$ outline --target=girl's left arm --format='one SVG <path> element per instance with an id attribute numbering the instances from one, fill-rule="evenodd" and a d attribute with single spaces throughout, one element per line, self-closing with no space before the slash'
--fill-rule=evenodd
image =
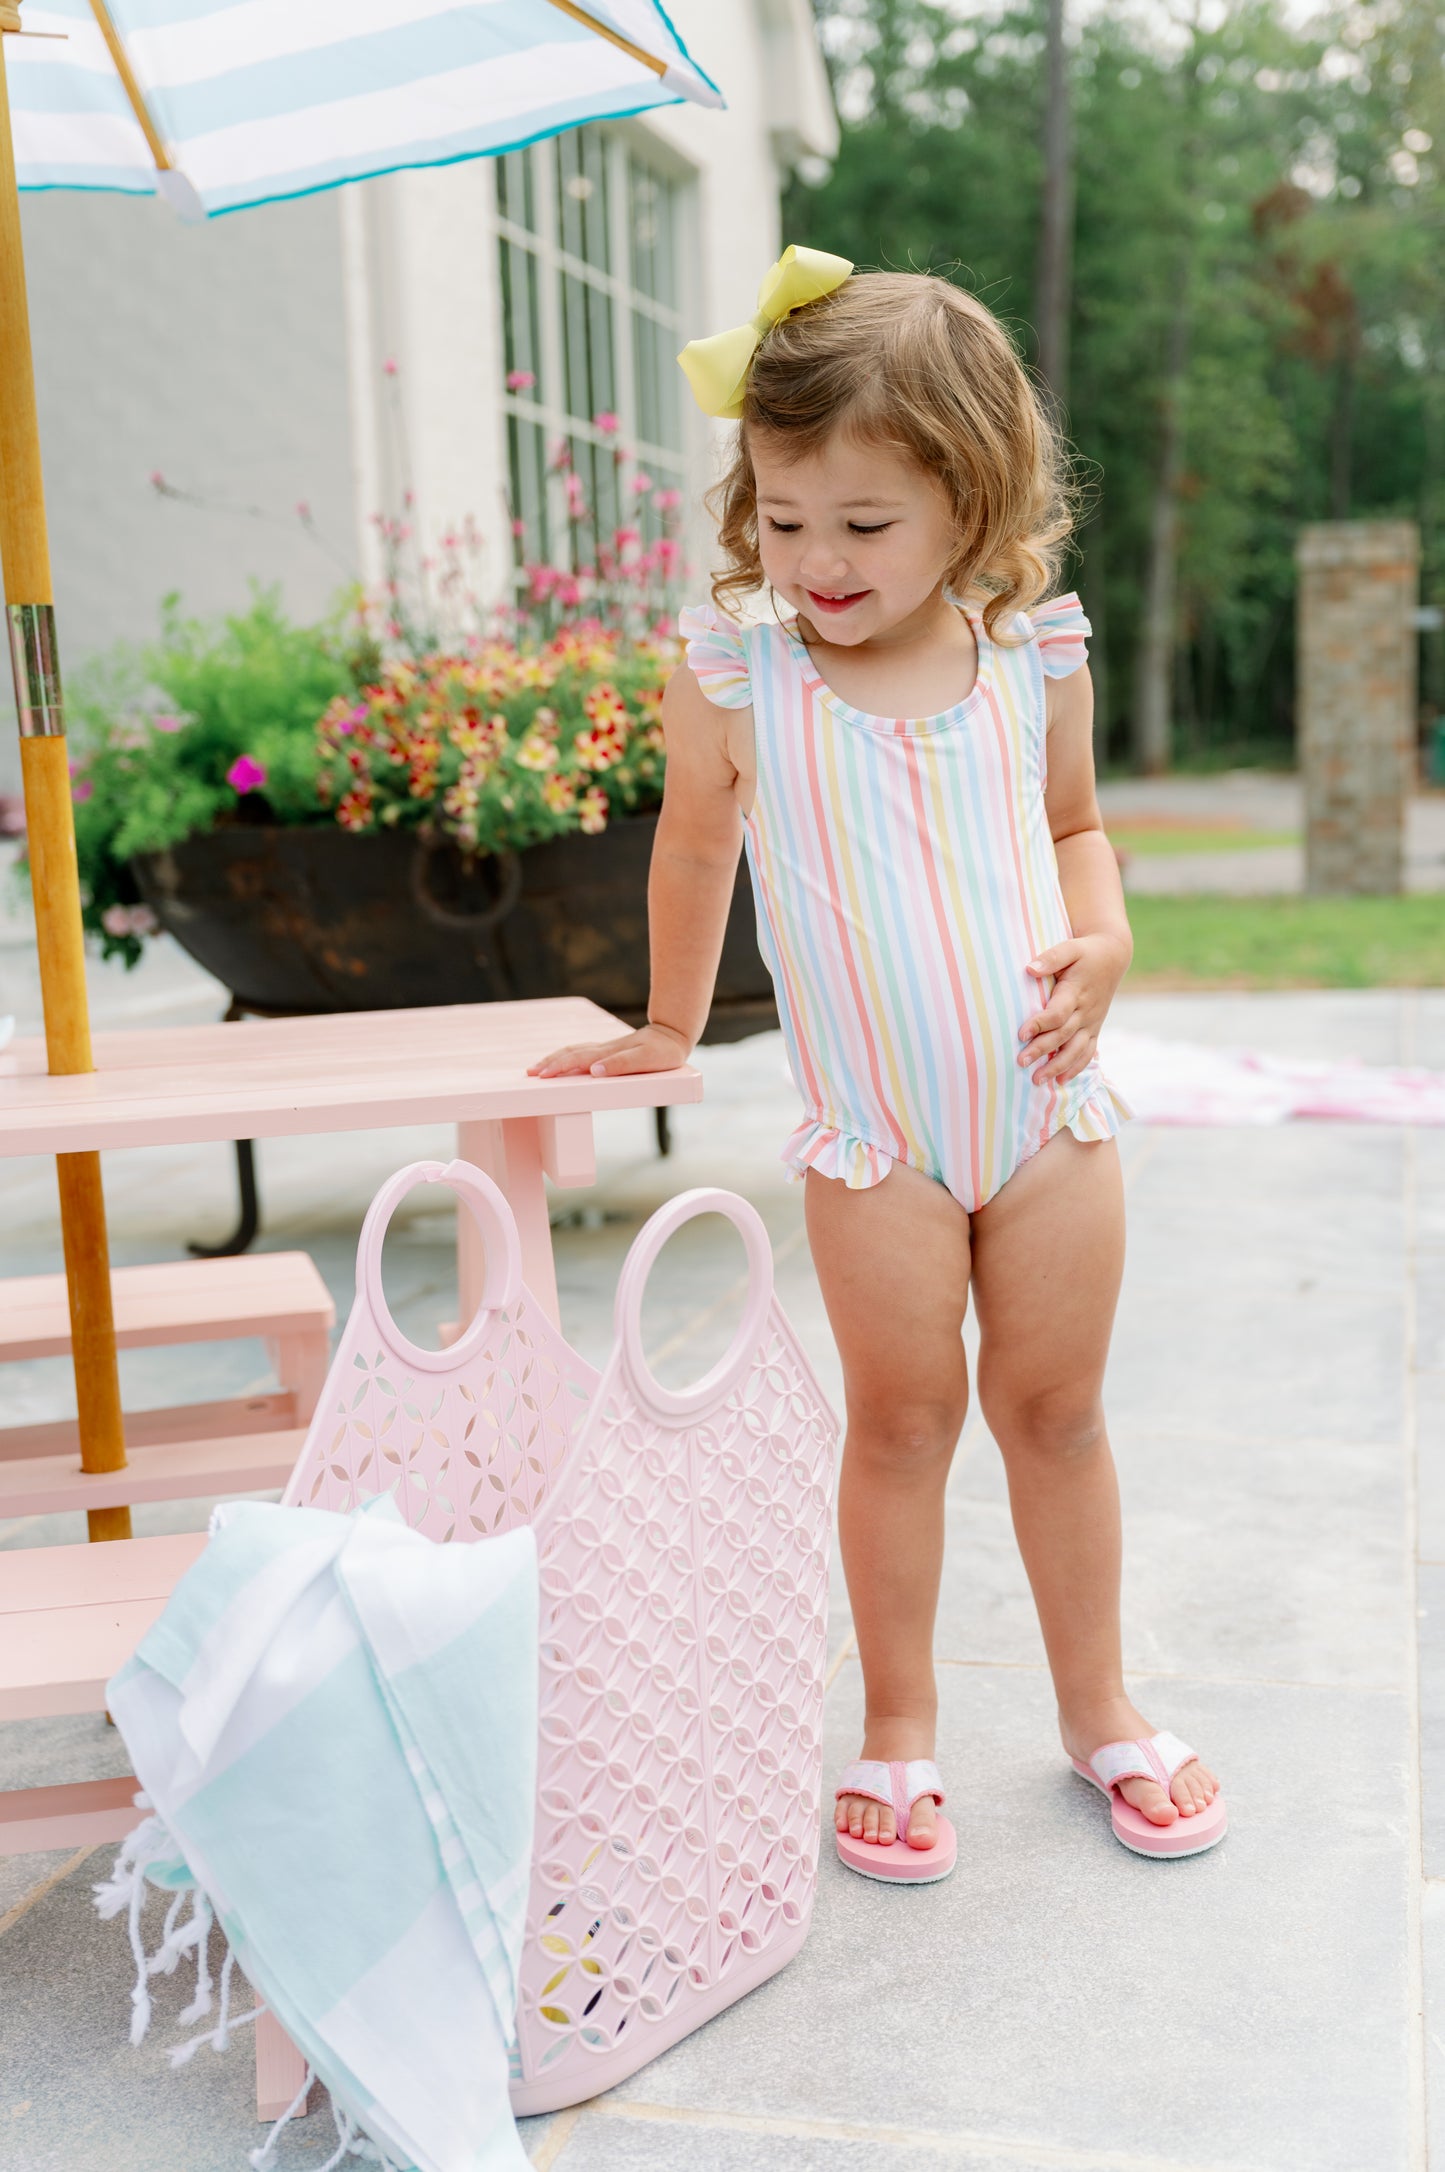
<path id="1" fill-rule="evenodd" d="M 1048 772 L 1045 801 L 1072 937 L 1040 953 L 1027 967 L 1037 979 L 1055 978 L 1049 999 L 1022 1027 L 1020 1064 L 1032 1066 L 1035 1083 L 1069 1081 L 1095 1056 L 1098 1036 L 1112 999 L 1131 962 L 1133 946 L 1116 855 L 1106 836 L 1096 796 L 1093 756 L 1093 697 L 1089 670 L 1084 666 L 1064 679 L 1047 679 Z"/>

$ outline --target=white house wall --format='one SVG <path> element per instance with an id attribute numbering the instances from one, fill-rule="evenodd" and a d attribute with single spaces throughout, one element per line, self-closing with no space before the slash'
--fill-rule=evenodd
<path id="1" fill-rule="evenodd" d="M 56 191 L 24 198 L 22 216 L 62 665 L 126 637 L 152 636 L 161 597 L 178 590 L 187 609 L 209 614 L 245 604 L 248 581 L 279 582 L 293 611 L 319 615 L 357 561 L 357 503 L 352 472 L 339 201 L 327 194 L 186 228 L 156 199 Z M 0 789 L 14 789 L 18 768 L 6 672 L 0 702 Z M 210 501 L 204 508 L 162 500 L 148 482 L 153 471 Z M 333 556 L 305 534 L 293 510 L 304 499 Z"/>

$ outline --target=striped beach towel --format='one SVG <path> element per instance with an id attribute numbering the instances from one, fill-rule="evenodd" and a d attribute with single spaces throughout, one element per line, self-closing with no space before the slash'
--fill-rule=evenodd
<path id="1" fill-rule="evenodd" d="M 216 2025 L 171 2053 L 179 2061 L 205 2042 L 220 2048 L 248 2014 L 231 2014 L 231 1976 L 237 1964 L 331 2092 L 339 2139 L 332 2165 L 351 2152 L 403 2172 L 512 2172 L 526 2163 L 508 2104 L 508 2066 L 529 1881 L 537 1734 L 537 1587 L 535 1543 L 528 1527 L 476 1545 L 439 1545 L 407 1527 L 385 1498 L 351 1515 L 243 1502 L 217 1510 L 210 1543 L 107 1693 L 151 1813 L 122 1849 L 111 1882 L 96 1890 L 102 1915 L 127 1914 L 138 1968 L 131 2036 L 138 2043 L 150 2021 L 149 1979 L 194 1951 L 198 1989 L 181 2022 L 199 2023 L 220 2000 Z M 158 1950 L 145 1954 L 143 1916 L 149 1888 L 172 1894 Z M 215 1924 L 227 1947 L 213 1998 L 210 1947 Z M 273 2162 L 275 2133 L 250 2163 Z"/>

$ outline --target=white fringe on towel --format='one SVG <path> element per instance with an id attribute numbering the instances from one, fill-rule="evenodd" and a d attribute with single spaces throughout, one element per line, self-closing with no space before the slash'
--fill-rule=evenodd
<path id="1" fill-rule="evenodd" d="M 152 1867 L 182 1865 L 173 1839 L 161 1818 L 149 1814 L 121 1845 L 109 1878 L 93 1888 L 97 1910 L 103 1921 L 125 1912 L 137 1974 L 131 1997 L 130 2042 L 138 2046 L 147 2034 L 152 2017 L 149 1978 L 172 1974 L 192 1949 L 197 1963 L 195 1995 L 177 2019 L 187 2027 L 211 2013 L 213 2002 L 209 1955 L 210 1932 L 216 1919 L 201 1887 L 190 1881 L 175 1886 L 156 1949 L 146 1955 L 141 1920 L 151 1882 L 164 1892 L 170 1884 L 148 1876 Z M 217 2026 L 168 2049 L 172 2068 L 182 2067 L 205 2045 L 220 2053 L 228 2049 L 232 2034 L 270 2010 L 261 2002 L 237 2017 L 230 2014 L 231 1980 L 236 1963 L 235 1949 L 226 1940 L 217 1993 Z M 372 2161 L 384 2172 L 401 2172 L 401 2168 L 361 2132 L 352 2115 L 333 2100 L 331 2108 L 339 2145 L 317 2172 L 335 2172 L 346 2157 Z M 255 2172 L 273 2172 L 278 2138 L 299 2112 L 316 2078 L 308 2065 L 302 2085 L 261 2146 L 246 2153 Z M 193 1903 L 189 1918 L 179 1921 L 187 1899 Z M 148 1807 L 145 1796 L 137 1796 L 137 1807 Z"/>

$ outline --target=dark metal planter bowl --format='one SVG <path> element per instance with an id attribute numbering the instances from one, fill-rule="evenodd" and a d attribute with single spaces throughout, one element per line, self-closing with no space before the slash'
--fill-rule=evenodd
<path id="1" fill-rule="evenodd" d="M 647 879 L 656 813 L 617 820 L 598 837 L 574 836 L 467 864 L 452 846 L 428 848 L 413 832 L 355 836 L 331 826 L 292 828 L 245 825 L 213 831 L 132 863 L 143 896 L 163 927 L 235 996 L 237 1009 L 267 1014 L 396 1008 L 583 994 L 631 1024 L 643 1019 L 648 996 Z M 757 948 L 754 908 L 746 867 L 740 863 L 705 1040 L 730 1041 L 777 1024 L 772 985 Z"/>

